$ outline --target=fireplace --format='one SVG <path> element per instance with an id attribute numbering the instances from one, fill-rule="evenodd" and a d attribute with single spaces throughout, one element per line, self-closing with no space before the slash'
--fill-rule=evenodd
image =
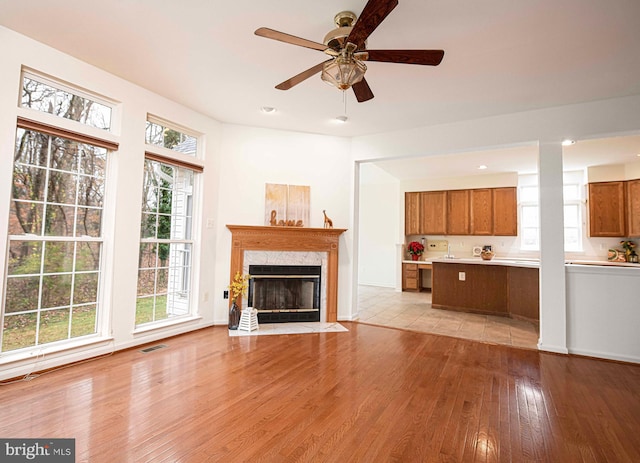
<path id="1" fill-rule="evenodd" d="M 249 272 L 251 277 L 249 281 L 248 305 L 258 310 L 258 323 L 274 323 L 320 321 L 321 266 L 305 265 L 249 265 Z"/>
<path id="2" fill-rule="evenodd" d="M 265 226 L 227 225 L 232 234 L 230 275 L 234 276 L 237 272 L 248 273 L 250 265 L 316 265 L 320 264 L 322 268 L 320 294 L 320 321 L 337 322 L 338 282 L 338 252 L 340 235 L 346 231 L 345 229 Z M 248 306 L 246 301 L 240 300 L 240 305 L 244 307 Z M 260 255 L 257 259 L 256 253 Z"/>

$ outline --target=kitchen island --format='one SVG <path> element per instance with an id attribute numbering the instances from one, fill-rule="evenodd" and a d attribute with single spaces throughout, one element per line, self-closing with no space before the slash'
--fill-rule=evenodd
<path id="1" fill-rule="evenodd" d="M 432 259 L 432 307 L 443 309 L 519 318 L 535 322 L 539 321 L 539 262 L 534 260 L 502 259 L 487 261 L 480 259 L 443 259 Z"/>

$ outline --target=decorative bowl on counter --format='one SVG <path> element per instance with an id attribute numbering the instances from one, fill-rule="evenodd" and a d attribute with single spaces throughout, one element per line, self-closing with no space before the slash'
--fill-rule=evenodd
<path id="1" fill-rule="evenodd" d="M 494 251 L 484 250 L 481 253 L 481 258 L 484 260 L 491 260 L 495 255 Z"/>

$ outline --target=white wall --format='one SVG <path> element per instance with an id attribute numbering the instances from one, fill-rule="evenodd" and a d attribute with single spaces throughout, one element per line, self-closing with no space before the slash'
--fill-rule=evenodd
<path id="1" fill-rule="evenodd" d="M 403 242 L 404 237 L 400 235 L 397 224 L 399 219 L 404 213 L 400 211 L 401 197 L 399 186 L 399 181 L 374 165 L 363 163 L 360 167 L 359 235 L 358 284 L 395 288 L 397 279 L 396 270 L 398 263 L 396 245 Z"/>
<path id="2" fill-rule="evenodd" d="M 567 281 L 567 313 L 568 325 L 567 340 L 569 352 L 595 357 L 640 363 L 640 345 L 639 334 L 640 326 L 639 293 L 637 289 L 640 278 L 640 269 L 623 267 L 568 266 L 566 275 Z"/>
<path id="3" fill-rule="evenodd" d="M 353 163 L 350 156 L 350 139 L 232 125 L 224 125 L 222 132 L 222 161 L 220 168 L 222 173 L 219 196 L 219 212 L 215 230 L 220 239 L 213 262 L 216 278 L 213 284 L 216 307 L 215 318 L 216 323 L 227 323 L 226 301 L 222 299 L 222 293 L 229 281 L 231 241 L 231 234 L 225 225 L 264 225 L 265 183 L 271 183 L 310 186 L 310 207 L 311 227 L 323 228 L 323 209 L 332 220 L 335 228 L 352 229 Z M 340 237 L 339 258 L 338 306 L 338 319 L 351 319 L 352 231 L 348 230 Z"/>

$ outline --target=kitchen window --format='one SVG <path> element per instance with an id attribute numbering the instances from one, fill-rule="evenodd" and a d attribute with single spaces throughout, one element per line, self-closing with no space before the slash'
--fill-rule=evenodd
<path id="1" fill-rule="evenodd" d="M 582 222 L 583 200 L 582 196 L 583 186 L 580 180 L 582 173 L 570 172 L 564 174 L 565 182 L 563 188 L 564 212 L 564 245 L 565 251 L 576 252 L 582 252 L 583 220 Z M 520 176 L 519 194 L 521 250 L 540 251 L 539 232 L 539 198 L 537 182 L 537 176 Z"/>

